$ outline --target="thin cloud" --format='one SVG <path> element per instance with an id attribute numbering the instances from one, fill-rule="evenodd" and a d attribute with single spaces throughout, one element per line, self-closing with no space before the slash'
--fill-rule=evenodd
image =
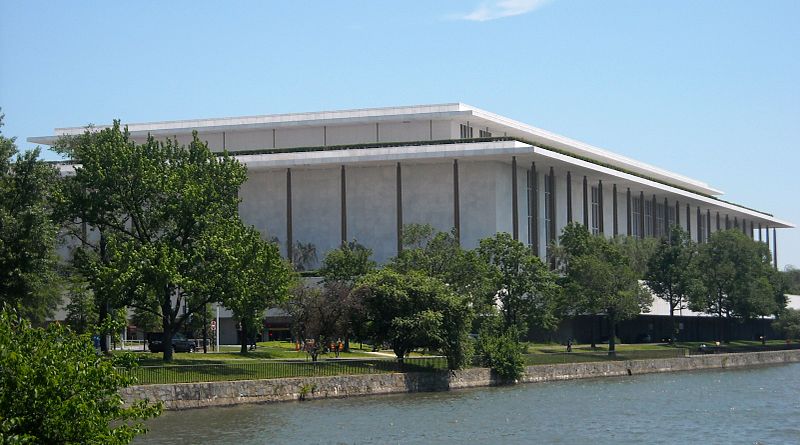
<path id="1" fill-rule="evenodd" d="M 481 4 L 470 13 L 456 15 L 454 18 L 462 20 L 475 21 L 481 22 L 530 13 L 540 8 L 551 1 L 549 0 L 497 0 L 495 1 L 485 2 Z"/>

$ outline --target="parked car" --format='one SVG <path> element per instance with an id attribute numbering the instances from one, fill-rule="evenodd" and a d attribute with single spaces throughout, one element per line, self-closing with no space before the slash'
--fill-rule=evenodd
<path id="1" fill-rule="evenodd" d="M 180 333 L 173 334 L 172 343 L 173 352 L 194 352 L 196 345 L 195 340 L 186 338 L 186 336 Z M 149 351 L 153 353 L 162 352 L 164 351 L 163 338 L 163 333 L 149 333 L 147 337 Z"/>

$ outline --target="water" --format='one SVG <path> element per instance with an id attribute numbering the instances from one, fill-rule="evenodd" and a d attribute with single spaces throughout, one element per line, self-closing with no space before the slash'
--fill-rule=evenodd
<path id="1" fill-rule="evenodd" d="M 323 444 L 386 443 L 418 444 L 433 443 L 524 443 L 603 444 L 607 443 L 800 444 L 800 363 L 738 370 L 671 373 L 462 390 L 449 392 L 394 395 L 201 409 L 167 413 L 149 423 L 151 432 L 133 442 L 137 444 L 231 444 L 318 443 Z"/>

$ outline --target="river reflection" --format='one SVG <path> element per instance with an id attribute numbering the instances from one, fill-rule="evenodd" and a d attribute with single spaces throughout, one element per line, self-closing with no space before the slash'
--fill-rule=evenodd
<path id="1" fill-rule="evenodd" d="M 473 389 L 448 392 L 398 395 L 201 409 L 167 413 L 149 423 L 151 432 L 133 442 L 137 444 L 220 444 L 327 443 L 340 444 L 363 443 L 589 443 L 593 444 L 616 443 L 789 443 L 800 444 L 800 364 L 734 370 L 660 374 Z"/>

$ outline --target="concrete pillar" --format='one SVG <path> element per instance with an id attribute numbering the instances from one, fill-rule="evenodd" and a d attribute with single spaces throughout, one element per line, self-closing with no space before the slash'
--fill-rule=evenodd
<path id="1" fill-rule="evenodd" d="M 632 219 L 631 204 L 632 202 L 630 188 L 627 188 L 626 193 L 626 205 L 627 227 L 627 236 L 632 236 Z"/>
<path id="2" fill-rule="evenodd" d="M 613 184 L 612 189 L 612 194 L 613 219 L 612 217 L 613 223 L 613 235 L 615 238 L 618 234 L 618 203 L 617 188 L 616 184 Z"/>
<path id="3" fill-rule="evenodd" d="M 644 192 L 640 190 L 640 197 L 639 201 L 640 205 L 640 238 L 644 239 L 646 235 L 645 224 L 645 207 L 644 202 L 645 204 Z"/>
<path id="4" fill-rule="evenodd" d="M 453 180 L 454 212 L 454 228 L 456 241 L 460 246 L 460 205 L 459 182 L 459 177 L 458 160 L 454 158 L 453 165 Z"/>
<path id="5" fill-rule="evenodd" d="M 291 168 L 287 168 L 286 177 L 286 219 L 286 228 L 287 232 L 286 236 L 287 250 L 288 261 L 293 262 L 293 244 L 292 221 L 292 191 L 291 187 L 292 183 L 291 172 Z"/>
<path id="6" fill-rule="evenodd" d="M 656 220 L 657 220 L 656 216 L 657 204 L 656 196 L 654 193 L 652 197 L 651 210 L 651 227 L 652 235 L 654 238 L 658 235 L 657 233 Z"/>
<path id="7" fill-rule="evenodd" d="M 760 222 L 758 225 L 758 241 L 761 242 L 762 242 L 762 227 Z"/>
<path id="8" fill-rule="evenodd" d="M 397 244 L 397 253 L 399 254 L 402 250 L 403 220 L 402 195 L 402 174 L 401 163 L 397 161 L 396 168 L 396 222 Z"/>
<path id="9" fill-rule="evenodd" d="M 549 174 L 550 172 L 550 201 L 548 205 L 550 206 L 550 227 L 551 239 L 547 241 L 549 243 L 557 239 L 556 226 L 557 228 L 556 200 L 555 179 L 554 168 L 550 166 Z"/>
<path id="10" fill-rule="evenodd" d="M 588 230 L 590 226 L 589 227 L 588 193 L 588 185 L 587 178 L 585 175 L 583 178 L 583 223 L 584 227 Z"/>
<path id="11" fill-rule="evenodd" d="M 514 240 L 519 240 L 519 224 L 518 203 L 518 199 L 517 166 L 516 157 L 512 157 L 512 162 L 511 164 L 512 172 L 512 235 Z"/>
<path id="12" fill-rule="evenodd" d="M 530 235 L 532 239 L 531 243 L 532 249 L 535 255 L 539 256 L 539 237 L 538 210 L 539 204 L 538 178 L 535 161 L 531 163 L 531 187 L 532 191 L 530 199 L 532 218 L 533 219 L 530 230 Z"/>
<path id="13" fill-rule="evenodd" d="M 773 228 L 773 258 L 774 266 L 775 270 L 778 270 L 777 253 L 777 235 L 776 230 L 777 229 Z"/>
<path id="14" fill-rule="evenodd" d="M 598 225 L 600 235 L 605 235 L 604 228 L 604 218 L 603 187 L 602 180 L 598 180 L 598 219 L 599 217 Z"/>
<path id="15" fill-rule="evenodd" d="M 343 164 L 341 167 L 340 183 L 341 189 L 340 193 L 341 197 L 341 241 L 343 245 L 347 243 L 347 216 L 346 193 L 346 169 Z"/>
<path id="16" fill-rule="evenodd" d="M 686 225 L 687 231 L 691 239 L 691 234 L 690 213 L 690 207 L 688 203 L 686 205 Z"/>
<path id="17" fill-rule="evenodd" d="M 567 173 L 566 201 L 567 199 L 567 222 L 568 224 L 573 221 L 572 204 L 572 188 L 571 173 L 569 170 Z"/>

